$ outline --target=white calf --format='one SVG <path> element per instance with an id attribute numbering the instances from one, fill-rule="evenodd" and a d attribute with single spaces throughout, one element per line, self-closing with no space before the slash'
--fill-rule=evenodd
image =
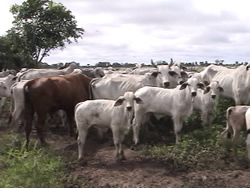
<path id="1" fill-rule="evenodd" d="M 78 148 L 79 154 L 78 159 L 83 160 L 84 151 L 83 150 L 88 130 L 92 125 L 99 129 L 104 129 L 111 128 L 113 135 L 114 144 L 116 149 L 115 157 L 117 161 L 122 160 L 124 156 L 122 145 L 122 140 L 123 142 L 124 137 L 130 129 L 134 111 L 134 100 L 137 103 L 141 103 L 140 98 L 135 98 L 133 92 L 126 92 L 123 96 L 119 97 L 116 101 L 112 100 L 105 100 L 101 99 L 97 100 L 88 100 L 84 102 L 78 103 L 75 108 L 75 117 L 78 133 Z"/>
<path id="2" fill-rule="evenodd" d="M 198 89 L 197 91 L 197 95 L 194 99 L 194 110 L 200 111 L 201 113 L 202 125 L 210 125 L 212 122 L 214 118 L 214 113 L 216 106 L 217 105 L 220 92 L 223 92 L 223 88 L 221 87 L 220 86 L 218 81 L 212 81 L 206 88 L 204 92 L 202 89 Z"/>
<path id="3" fill-rule="evenodd" d="M 162 116 L 168 115 L 172 117 L 174 124 L 174 130 L 176 137 L 176 142 L 180 141 L 180 132 L 182 128 L 184 119 L 191 115 L 193 108 L 193 102 L 192 104 L 193 99 L 196 95 L 197 87 L 203 88 L 205 86 L 201 83 L 198 83 L 198 80 L 194 78 L 191 78 L 186 82 L 176 88 L 172 89 L 166 89 L 154 87 L 144 87 L 138 90 L 134 94 L 136 98 L 140 98 L 143 104 L 139 105 L 135 104 L 135 118 L 133 123 L 134 133 L 134 140 L 136 145 L 139 140 L 139 129 L 141 125 L 145 115 L 148 113 L 153 113 L 157 115 L 164 115 Z"/>

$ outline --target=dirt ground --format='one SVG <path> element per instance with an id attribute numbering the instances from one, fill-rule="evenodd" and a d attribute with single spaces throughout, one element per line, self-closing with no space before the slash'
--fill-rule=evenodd
<path id="1" fill-rule="evenodd" d="M 77 163 L 77 145 L 75 140 L 71 138 L 67 138 L 56 135 L 55 134 L 53 140 L 50 140 L 50 145 L 54 150 L 62 153 L 62 155 L 67 156 L 70 162 L 67 166 L 67 170 L 68 174 L 76 178 L 77 182 L 68 182 L 67 187 L 79 187 L 82 183 L 92 187 L 103 187 L 107 188 L 111 187 L 132 188 L 151 188 L 156 187 L 179 188 L 205 188 L 209 187 L 214 188 L 216 187 L 221 188 L 250 188 L 250 169 L 240 170 L 204 170 L 200 171 L 192 170 L 180 167 L 176 168 L 171 162 L 166 163 L 162 163 L 155 161 L 143 159 L 140 155 L 139 151 L 132 150 L 129 148 L 124 149 L 127 160 L 119 164 L 114 161 L 114 147 L 111 140 L 101 144 L 98 140 L 90 137 L 87 141 L 85 150 L 86 152 L 87 165 L 82 166 Z"/>
<path id="2" fill-rule="evenodd" d="M 63 134 L 56 130 L 46 132 L 46 138 L 49 144 L 49 147 L 59 155 L 65 156 L 68 162 L 65 170 L 67 174 L 71 179 L 65 183 L 65 188 L 95 187 L 98 188 L 102 187 L 108 188 L 113 187 L 130 188 L 152 188 L 156 187 L 179 188 L 218 188 L 250 188 L 250 169 L 230 170 L 204 170 L 200 171 L 192 169 L 192 170 L 179 167 L 177 168 L 170 162 L 166 163 L 162 163 L 155 161 L 143 159 L 140 155 L 139 151 L 132 150 L 125 146 L 125 155 L 127 160 L 119 164 L 114 161 L 114 147 L 111 139 L 103 143 L 94 138 L 90 137 L 87 141 L 85 150 L 86 152 L 87 165 L 82 166 L 77 163 L 77 144 L 75 139 Z M 37 140 L 35 132 L 33 132 L 31 136 L 33 140 Z M 1 117 L 1 124 L 4 124 L 8 120 Z"/>

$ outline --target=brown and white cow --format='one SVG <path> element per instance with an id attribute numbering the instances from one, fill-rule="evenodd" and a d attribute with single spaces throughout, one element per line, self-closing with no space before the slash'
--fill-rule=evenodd
<path id="1" fill-rule="evenodd" d="M 237 158 L 237 142 L 242 131 L 249 131 L 246 124 L 246 113 L 250 107 L 250 106 L 244 106 L 246 105 L 240 106 L 242 105 L 238 105 L 236 106 L 232 106 L 227 109 L 226 115 L 227 121 L 227 125 L 225 129 L 221 134 L 222 138 L 225 143 L 226 140 L 224 139 L 228 139 L 231 138 L 230 143 L 232 147 L 233 151 L 233 156 L 236 160 Z"/>
<path id="2" fill-rule="evenodd" d="M 74 108 L 76 104 L 85 100 L 89 99 L 89 85 L 91 78 L 81 74 L 74 73 L 62 76 L 43 77 L 28 81 L 24 86 L 25 106 L 25 125 L 26 137 L 27 141 L 26 145 L 28 148 L 29 140 L 29 136 L 31 131 L 32 125 L 32 121 L 36 112 L 37 116 L 37 121 L 36 126 L 38 135 L 42 144 L 46 144 L 42 130 L 45 122 L 46 116 L 49 113 L 53 113 L 60 109 L 64 110 L 66 112 L 70 125 L 70 134 L 73 135 L 74 128 L 72 123 L 74 115 Z"/>

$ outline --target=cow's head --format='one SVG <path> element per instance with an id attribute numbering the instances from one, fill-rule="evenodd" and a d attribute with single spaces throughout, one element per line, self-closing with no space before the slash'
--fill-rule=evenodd
<path id="1" fill-rule="evenodd" d="M 17 78 L 17 77 L 10 74 L 7 77 L 1 78 L 0 83 L 0 97 L 9 97 L 11 94 L 11 89 L 10 89 L 12 85 L 16 82 Z"/>
<path id="2" fill-rule="evenodd" d="M 159 74 L 160 86 L 166 88 L 175 87 L 183 81 L 183 80 L 181 76 L 181 71 L 179 67 L 178 66 L 174 66 L 170 67 L 169 65 L 158 65 L 157 67 Z"/>
<path id="3" fill-rule="evenodd" d="M 122 96 L 121 96 L 116 100 L 114 105 L 115 107 L 123 105 L 123 106 L 128 113 L 129 117 L 131 121 L 132 124 L 132 120 L 134 115 L 134 102 L 138 103 L 136 104 L 141 104 L 143 103 L 141 99 L 137 97 L 135 97 L 133 92 L 124 92 L 126 93 Z"/>
<path id="4" fill-rule="evenodd" d="M 157 78 L 159 73 L 157 72 L 153 72 L 151 73 L 145 73 L 144 76 L 145 76 L 144 83 L 142 83 L 146 86 L 158 86 Z"/>
<path id="5" fill-rule="evenodd" d="M 180 90 L 184 89 L 188 86 L 189 86 L 191 93 L 192 97 L 195 97 L 197 94 L 197 88 L 204 89 L 204 87 L 205 87 L 203 83 L 197 81 L 199 80 L 196 78 L 192 78 L 192 77 L 190 78 L 180 86 Z"/>
<path id="6" fill-rule="evenodd" d="M 210 92 L 210 94 L 212 98 L 212 99 L 216 99 L 216 98 L 219 94 L 220 93 L 224 91 L 224 90 L 220 85 L 218 81 L 213 81 L 208 85 L 207 85 L 204 91 L 204 95 L 205 94 L 209 92 Z"/>

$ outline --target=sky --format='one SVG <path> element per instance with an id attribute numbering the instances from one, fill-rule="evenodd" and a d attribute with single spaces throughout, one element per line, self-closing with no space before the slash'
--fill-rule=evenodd
<path id="1" fill-rule="evenodd" d="M 250 61 L 250 0 L 53 0 L 63 4 L 67 9 L 71 10 L 77 21 L 78 27 L 82 27 L 85 31 L 84 35 L 78 42 L 67 45 L 63 51 L 59 49 L 50 52 L 50 55 L 43 60 L 49 64 L 70 62 L 74 61 L 84 65 L 89 64 L 93 65 L 99 62 L 140 63 L 150 64 L 151 58 L 155 61 L 165 61 L 169 62 L 172 57 L 174 61 L 183 62 L 196 62 L 204 61 L 213 62 L 217 59 L 222 60 L 226 63 L 243 62 Z M 14 4 L 21 4 L 24 0 L 2 0 L 0 8 L 1 22 L 0 31 L 0 35 L 4 35 L 7 30 L 11 28 L 13 17 L 9 10 L 10 6 Z"/>

